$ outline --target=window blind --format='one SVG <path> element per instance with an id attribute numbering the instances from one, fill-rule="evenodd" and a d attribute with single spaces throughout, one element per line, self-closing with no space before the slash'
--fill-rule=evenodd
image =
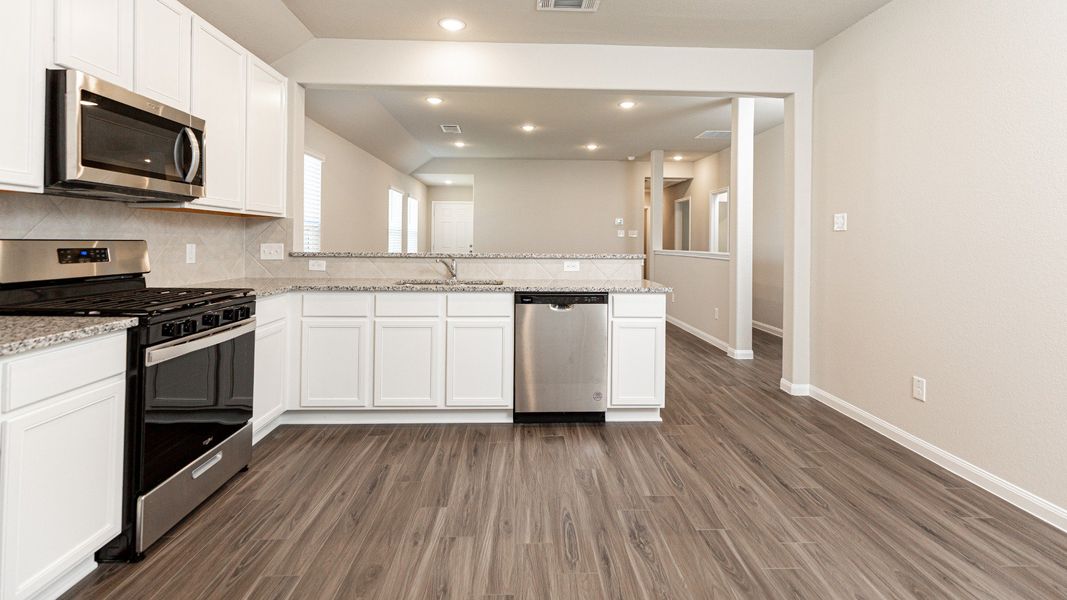
<path id="1" fill-rule="evenodd" d="M 407 200 L 407 245 L 406 252 L 411 253 L 415 253 L 419 252 L 418 244 L 419 232 L 419 199 L 409 196 Z"/>
<path id="2" fill-rule="evenodd" d="M 388 195 L 388 247 L 387 251 L 391 253 L 400 253 L 404 250 L 402 249 L 403 235 L 403 193 L 394 189 L 390 189 Z"/>
<path id="3" fill-rule="evenodd" d="M 303 211 L 303 251 L 308 252 L 319 252 L 321 248 L 321 206 L 323 161 L 315 156 L 304 154 L 304 188 Z"/>

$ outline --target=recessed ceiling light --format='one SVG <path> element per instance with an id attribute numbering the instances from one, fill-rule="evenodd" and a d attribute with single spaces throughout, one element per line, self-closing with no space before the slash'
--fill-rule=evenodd
<path id="1" fill-rule="evenodd" d="M 144 158 L 146 159 L 143 159 L 145 163 L 150 163 L 153 161 L 149 158 Z"/>
<path id="2" fill-rule="evenodd" d="M 528 123 L 523 125 L 522 125 L 521 129 L 525 132 L 529 133 L 534 131 L 535 129 L 536 131 L 536 126 L 532 124 Z"/>
<path id="3" fill-rule="evenodd" d="M 585 146 L 586 149 L 590 151 L 594 151 L 598 149 L 600 147 L 596 144 L 594 143 L 590 143 Z"/>
<path id="4" fill-rule="evenodd" d="M 439 21 L 439 26 L 448 31 L 455 32 L 462 30 L 466 27 L 466 23 L 456 18 L 444 18 Z"/>
<path id="5" fill-rule="evenodd" d="M 635 107 L 636 103 L 631 100 L 626 100 L 619 102 L 618 106 L 625 110 L 629 110 Z"/>
<path id="6" fill-rule="evenodd" d="M 683 156 L 681 155 L 674 155 L 672 160 L 679 161 L 683 160 Z"/>
<path id="7" fill-rule="evenodd" d="M 455 143 L 454 141 L 454 146 L 458 148 L 464 148 L 466 145 L 466 143 L 462 141 L 456 141 Z"/>
<path id="8" fill-rule="evenodd" d="M 452 185 L 453 183 L 453 181 L 451 180 L 446 180 L 444 181 L 445 185 Z"/>
<path id="9" fill-rule="evenodd" d="M 439 97 L 434 96 L 426 97 L 426 102 L 432 105 L 439 105 L 443 103 L 443 99 Z"/>
<path id="10" fill-rule="evenodd" d="M 636 158 L 636 157 L 631 155 L 626 158 L 630 161 L 634 161 Z"/>

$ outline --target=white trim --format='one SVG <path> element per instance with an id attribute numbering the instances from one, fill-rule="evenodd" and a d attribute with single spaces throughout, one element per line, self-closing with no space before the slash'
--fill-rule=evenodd
<path id="1" fill-rule="evenodd" d="M 728 261 L 730 257 L 729 253 L 716 253 L 700 251 L 661 250 L 655 250 L 654 255 L 687 257 L 713 260 Z"/>
<path id="2" fill-rule="evenodd" d="M 762 331 L 780 338 L 783 336 L 783 331 L 781 328 L 777 327 L 761 322 L 752 320 L 753 328 Z"/>
<path id="3" fill-rule="evenodd" d="M 1033 494 L 922 439 L 815 386 L 811 386 L 810 396 L 820 402 L 959 476 L 1057 528 L 1067 532 L 1067 510 Z"/>
<path id="4" fill-rule="evenodd" d="M 626 408 L 610 407 L 606 410 L 605 417 L 605 422 L 661 422 L 660 412 L 660 408 L 656 407 L 652 408 Z"/>
<path id="5" fill-rule="evenodd" d="M 674 200 L 675 232 L 674 246 L 678 246 L 678 224 L 677 220 L 679 207 L 679 204 L 685 203 L 688 214 L 688 231 L 686 232 L 690 247 L 692 244 L 692 196 L 686 196 L 686 197 Z M 680 250 L 683 251 L 694 251 L 691 249 L 689 250 Z"/>
<path id="6" fill-rule="evenodd" d="M 512 409 L 469 410 L 420 408 L 420 410 L 309 410 L 289 411 L 278 417 L 279 424 L 317 425 L 350 424 L 467 424 L 490 423 L 512 423 Z"/>
<path id="7" fill-rule="evenodd" d="M 283 410 L 268 422 L 264 423 L 257 428 L 254 424 L 253 428 L 253 445 L 255 445 L 265 438 L 280 425 L 285 411 Z"/>
<path id="8" fill-rule="evenodd" d="M 70 589 L 95 570 L 98 565 L 92 554 L 91 554 L 68 569 L 62 574 L 32 595 L 30 597 L 43 599 L 48 598 L 57 598 Z"/>
<path id="9" fill-rule="evenodd" d="M 666 315 L 666 322 L 672 324 L 719 349 L 725 352 L 729 352 L 729 345 L 724 341 L 685 322 L 671 315 Z"/>
<path id="10" fill-rule="evenodd" d="M 803 397 L 810 395 L 811 386 L 808 384 L 795 384 L 783 378 L 780 381 L 780 388 L 785 392 L 791 395 Z"/>
<path id="11" fill-rule="evenodd" d="M 728 357 L 738 360 L 754 360 L 754 352 L 751 350 L 738 350 L 734 348 L 729 348 L 727 352 Z"/>

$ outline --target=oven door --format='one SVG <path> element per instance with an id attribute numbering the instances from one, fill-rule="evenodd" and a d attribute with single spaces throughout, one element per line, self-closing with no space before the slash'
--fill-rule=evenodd
<path id="1" fill-rule="evenodd" d="M 46 186 L 57 191 L 129 201 L 168 201 L 201 197 L 204 193 L 204 121 L 148 98 L 74 70 L 49 71 L 48 84 L 49 145 L 46 163 Z"/>
<path id="2" fill-rule="evenodd" d="M 255 332 L 255 318 L 148 348 L 145 352 L 143 455 L 140 494 L 148 492 L 244 427 L 252 417 Z"/>

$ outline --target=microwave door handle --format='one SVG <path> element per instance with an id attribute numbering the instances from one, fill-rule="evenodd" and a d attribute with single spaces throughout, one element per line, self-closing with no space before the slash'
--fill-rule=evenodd
<path id="1" fill-rule="evenodd" d="M 184 178 L 184 183 L 192 183 L 200 169 L 201 155 L 201 151 L 200 144 L 192 128 L 186 126 L 183 131 L 188 140 L 192 153 L 192 161 L 189 169 Z"/>
<path id="2" fill-rule="evenodd" d="M 181 153 L 183 137 L 186 135 L 185 132 L 188 128 L 184 128 L 176 137 L 173 149 L 173 158 L 178 177 L 184 181 L 186 176 L 182 168 L 182 155 Z"/>

